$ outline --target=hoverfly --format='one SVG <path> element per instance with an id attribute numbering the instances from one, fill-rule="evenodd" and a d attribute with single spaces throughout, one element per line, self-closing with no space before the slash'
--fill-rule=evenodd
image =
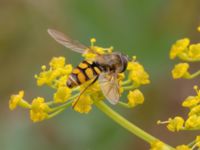
<path id="1" fill-rule="evenodd" d="M 69 76 L 66 84 L 69 88 L 73 88 L 81 85 L 87 81 L 92 80 L 90 84 L 81 92 L 78 99 L 79 99 L 82 93 L 90 86 L 98 80 L 99 83 L 103 94 L 108 100 L 111 104 L 115 104 L 119 101 L 120 95 L 119 86 L 119 82 L 117 78 L 119 73 L 121 73 L 125 71 L 127 67 L 128 59 L 129 61 L 128 56 L 126 56 L 118 52 L 112 53 L 110 53 L 100 54 L 88 47 L 78 42 L 73 40 L 64 34 L 56 30 L 52 29 L 48 29 L 48 31 L 49 35 L 59 43 L 64 46 L 78 53 L 84 54 L 89 53 L 93 53 L 97 56 L 91 61 L 85 60 L 80 63 L 77 67 L 73 68 L 72 72 Z M 74 107 L 78 100 L 77 100 L 73 107 Z"/>

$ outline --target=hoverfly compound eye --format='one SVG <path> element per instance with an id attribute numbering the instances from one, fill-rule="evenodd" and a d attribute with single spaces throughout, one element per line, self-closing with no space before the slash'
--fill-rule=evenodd
<path id="1" fill-rule="evenodd" d="M 124 72 L 126 70 L 128 62 L 129 61 L 127 56 L 120 54 L 119 57 L 120 55 L 121 63 L 121 68 L 120 72 Z"/>

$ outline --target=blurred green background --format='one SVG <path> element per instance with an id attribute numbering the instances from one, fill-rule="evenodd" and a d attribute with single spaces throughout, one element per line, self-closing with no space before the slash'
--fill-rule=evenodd
<path id="1" fill-rule="evenodd" d="M 30 121 L 28 112 L 21 109 L 18 109 L 13 112 L 8 110 L 8 102 L 9 96 L 13 93 L 17 93 L 20 89 L 24 89 L 26 93 L 25 97 L 30 100 L 36 96 L 44 96 L 47 98 L 52 98 L 52 92 L 46 88 L 40 88 L 36 86 L 34 75 L 39 72 L 41 64 L 48 64 L 49 60 L 54 56 L 65 56 L 69 62 L 75 65 L 81 60 L 80 56 L 66 49 L 52 40 L 46 32 L 47 28 L 54 28 L 68 34 L 84 43 L 89 45 L 89 38 L 96 37 L 98 44 L 105 47 L 112 45 L 118 50 L 129 55 L 136 55 L 138 60 L 144 65 L 146 70 L 150 73 L 151 79 L 151 84 L 142 88 L 146 99 L 145 104 L 129 110 L 115 106 L 113 107 L 137 125 L 157 137 L 172 145 L 190 142 L 197 133 L 193 132 L 186 132 L 174 133 L 168 132 L 164 126 L 156 126 L 157 119 L 166 120 L 169 116 L 181 115 L 185 116 L 187 111 L 181 107 L 181 101 L 187 96 L 194 93 L 192 89 L 193 85 L 198 83 L 198 79 L 189 81 L 183 80 L 172 80 L 170 71 L 175 62 L 169 60 L 168 55 L 170 47 L 176 40 L 187 36 L 191 38 L 192 42 L 200 41 L 200 34 L 196 32 L 196 28 L 200 23 L 200 0 L 153 0 L 149 1 L 141 0 L 46 0 L 39 1 L 35 0 L 0 0 L 0 95 L 1 100 L 0 111 L 0 150 L 80 150 L 108 150 L 112 149 L 119 150 L 123 149 L 128 150 L 139 150 L 148 149 L 149 145 L 128 132 L 112 121 L 101 112 L 94 107 L 91 113 L 87 115 L 82 115 L 71 110 L 70 109 L 58 116 L 50 120 L 35 124 Z M 197 63 L 193 68 L 199 68 Z"/>

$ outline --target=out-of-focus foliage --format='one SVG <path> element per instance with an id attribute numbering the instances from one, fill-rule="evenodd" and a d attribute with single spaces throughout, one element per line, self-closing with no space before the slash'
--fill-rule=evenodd
<path id="1" fill-rule="evenodd" d="M 69 62 L 75 65 L 79 63 L 81 57 L 77 54 L 67 50 L 52 40 L 46 32 L 47 28 L 56 28 L 68 34 L 84 43 L 89 45 L 89 37 L 97 37 L 99 45 L 106 47 L 112 45 L 126 54 L 131 55 L 137 55 L 139 61 L 143 63 L 148 72 L 150 72 L 152 83 L 144 88 L 144 93 L 146 100 L 144 104 L 134 110 L 129 110 L 119 109 L 125 116 L 138 125 L 164 141 L 173 145 L 177 145 L 180 143 L 186 143 L 195 137 L 191 133 L 182 133 L 175 135 L 170 133 L 165 129 L 156 125 L 156 120 L 175 115 L 179 112 L 183 114 L 187 114 L 184 110 L 180 108 L 181 100 L 192 93 L 192 86 L 196 81 L 184 81 L 186 80 L 173 81 L 171 75 L 170 71 L 173 66 L 168 57 L 168 52 L 173 42 L 184 37 L 190 37 L 193 43 L 199 40 L 199 35 L 195 30 L 200 22 L 200 0 L 170 0 L 166 1 L 162 0 L 143 1 L 139 0 L 100 0 L 86 0 L 82 1 L 78 0 L 57 0 L 59 1 L 47 0 L 40 1 L 34 0 L 16 0 L 18 1 L 0 0 L 0 66 L 1 70 L 0 87 L 0 96 L 1 100 L 0 111 L 0 144 L 2 150 L 24 150 L 28 149 L 54 150 L 54 149 L 65 150 L 93 149 L 97 150 L 106 149 L 114 149 L 118 150 L 125 149 L 147 149 L 149 146 L 139 139 L 133 136 L 95 109 L 90 114 L 83 116 L 71 111 L 67 111 L 58 117 L 51 120 L 40 123 L 34 124 L 28 119 L 28 114 L 22 110 L 18 110 L 15 114 L 8 111 L 8 101 L 10 93 L 15 93 L 20 89 L 25 89 L 28 97 L 34 97 L 34 95 L 40 95 L 48 98 L 52 96 L 46 88 L 36 89 L 35 80 L 33 75 L 39 72 L 41 64 L 47 64 L 52 56 L 67 56 Z M 195 63 L 190 69 L 196 69 Z"/>

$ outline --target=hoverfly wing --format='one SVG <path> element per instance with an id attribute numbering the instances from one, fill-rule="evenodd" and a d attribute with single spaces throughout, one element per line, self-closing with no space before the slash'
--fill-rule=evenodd
<path id="1" fill-rule="evenodd" d="M 120 96 L 119 85 L 117 78 L 117 75 L 114 73 L 102 73 L 101 75 L 100 73 L 99 79 L 99 83 L 102 91 L 104 95 L 108 100 L 111 104 L 117 104 L 119 100 Z"/>
<path id="2" fill-rule="evenodd" d="M 48 30 L 49 35 L 59 43 L 64 46 L 76 52 L 81 53 L 86 53 L 88 52 L 89 48 L 77 41 L 75 41 L 73 40 L 63 33 L 53 29 L 48 29 L 47 32 Z"/>

